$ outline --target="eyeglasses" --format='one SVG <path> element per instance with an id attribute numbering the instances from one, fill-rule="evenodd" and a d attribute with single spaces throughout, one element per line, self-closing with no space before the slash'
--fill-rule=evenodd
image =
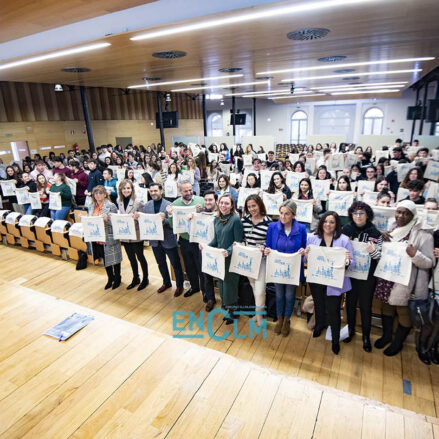
<path id="1" fill-rule="evenodd" d="M 353 216 L 361 216 L 366 215 L 366 212 L 362 211 L 357 211 L 359 212 L 355 212 L 354 211 Z"/>

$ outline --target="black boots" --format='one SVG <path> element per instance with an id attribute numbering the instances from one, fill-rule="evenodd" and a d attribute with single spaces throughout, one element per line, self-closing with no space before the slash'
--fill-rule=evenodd
<path id="1" fill-rule="evenodd" d="M 350 343 L 355 335 L 355 328 L 351 329 L 349 326 L 349 336 L 345 339 L 342 341 L 345 343 Z"/>
<path id="2" fill-rule="evenodd" d="M 142 281 L 139 285 L 137 289 L 139 291 L 143 290 L 145 288 L 149 285 L 149 280 L 147 276 L 145 279 L 144 277 Z"/>
<path id="3" fill-rule="evenodd" d="M 403 344 L 411 329 L 410 327 L 406 327 L 402 326 L 399 324 L 397 329 L 393 340 L 391 344 L 388 348 L 384 350 L 384 355 L 389 356 L 393 356 L 397 354 L 402 350 Z"/>
<path id="4" fill-rule="evenodd" d="M 133 289 L 136 286 L 140 284 L 140 278 L 138 276 L 134 276 L 132 282 L 127 286 L 127 290 Z"/>
<path id="5" fill-rule="evenodd" d="M 383 333 L 382 337 L 376 340 L 374 346 L 379 349 L 383 349 L 386 345 L 392 341 L 393 318 L 393 316 L 389 316 L 383 315 L 381 316 L 382 320 Z"/>
<path id="6" fill-rule="evenodd" d="M 372 351 L 371 343 L 370 338 L 368 335 L 363 335 L 363 350 L 368 353 Z"/>
<path id="7" fill-rule="evenodd" d="M 104 288 L 106 290 L 112 287 L 114 279 L 113 268 L 112 266 L 108 266 L 110 267 L 105 267 L 105 268 L 107 275 L 108 280 L 107 283 Z"/>

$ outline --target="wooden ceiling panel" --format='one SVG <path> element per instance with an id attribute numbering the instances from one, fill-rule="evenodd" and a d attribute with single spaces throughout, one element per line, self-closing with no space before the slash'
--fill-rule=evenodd
<path id="1" fill-rule="evenodd" d="M 345 61 L 332 63 L 328 70 L 277 74 L 273 74 L 272 88 L 279 89 L 278 83 L 283 79 L 294 77 L 305 77 L 334 74 L 341 63 L 415 57 L 434 56 L 436 60 L 422 63 L 418 66 L 408 63 L 358 67 L 346 76 L 353 76 L 360 72 L 407 69 L 417 67 L 423 68 L 421 76 L 430 71 L 439 64 L 439 11 L 436 0 L 379 0 L 374 2 L 310 13 L 302 13 L 296 16 L 290 15 L 263 20 L 141 41 L 132 41 L 128 38 L 143 33 L 138 31 L 108 37 L 103 40 L 112 43 L 110 47 L 95 51 L 0 71 L 0 80 L 11 81 L 53 83 L 119 88 L 142 83 L 143 76 L 159 76 L 162 81 L 205 77 L 219 75 L 218 69 L 225 67 L 239 67 L 243 69 L 244 78 L 233 79 L 234 83 L 254 81 L 257 72 L 286 68 L 321 66 L 326 64 L 317 61 L 321 56 L 346 55 Z M 286 38 L 287 32 L 310 27 L 321 27 L 330 29 L 328 36 L 322 39 L 313 41 L 292 41 Z M 419 78 L 413 74 L 360 77 L 359 82 L 366 83 L 408 80 L 407 86 Z M 341 78 L 297 81 L 297 86 L 312 87 L 347 84 Z M 187 56 L 174 60 L 153 58 L 153 52 L 169 50 L 181 50 L 187 52 Z M 62 67 L 88 67 L 92 71 L 82 74 L 72 74 L 61 72 Z M 236 92 L 263 90 L 267 86 L 262 85 L 237 88 Z M 175 86 L 153 87 L 149 89 L 167 91 L 174 88 L 190 87 L 191 83 Z M 236 15 L 238 11 L 215 15 L 216 18 Z M 273 8 L 271 4 L 250 10 L 260 10 Z M 180 21 L 177 25 L 198 22 L 199 20 Z M 346 99 L 346 96 L 328 96 L 328 99 Z M 228 89 L 214 89 L 215 93 L 227 93 Z M 290 1 L 277 3 L 276 6 L 291 5 Z M 150 30 L 163 29 L 167 27 L 158 27 Z M 196 95 L 204 91 L 193 91 Z"/>
<path id="2" fill-rule="evenodd" d="M 62 26 L 126 9 L 157 1 L 158 0 L 95 0 L 91 1 L 83 0 L 40 0 L 31 2 L 27 0 L 2 1 L 0 20 L 0 43 L 16 39 Z"/>

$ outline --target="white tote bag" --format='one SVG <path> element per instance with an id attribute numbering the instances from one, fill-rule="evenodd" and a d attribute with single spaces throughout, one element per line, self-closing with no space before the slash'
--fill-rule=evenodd
<path id="1" fill-rule="evenodd" d="M 353 253 L 355 264 L 353 268 L 349 267 L 346 271 L 346 276 L 360 280 L 365 280 L 368 278 L 371 261 L 370 255 L 367 249 L 367 243 L 353 240 L 351 241 L 353 248 L 354 252 Z"/>
<path id="2" fill-rule="evenodd" d="M 396 208 L 391 207 L 377 206 L 372 206 L 374 214 L 373 224 L 375 225 L 378 230 L 382 232 L 390 230 L 395 220 L 395 216 Z"/>
<path id="3" fill-rule="evenodd" d="M 105 242 L 106 238 L 104 222 L 103 217 L 93 216 L 81 216 L 81 222 L 83 226 L 83 233 L 85 242 Z"/>
<path id="4" fill-rule="evenodd" d="M 49 209 L 52 210 L 61 210 L 62 206 L 61 194 L 60 193 L 56 193 L 50 192 L 49 195 Z"/>
<path id="5" fill-rule="evenodd" d="M 32 192 L 34 193 L 29 193 L 29 199 L 31 206 L 33 210 L 37 210 L 42 209 L 42 205 L 39 194 L 38 192 Z"/>
<path id="6" fill-rule="evenodd" d="M 403 242 L 384 242 L 382 248 L 382 254 L 373 276 L 397 283 L 407 286 L 409 283 L 411 274 L 412 266 L 411 258 L 406 252 L 407 243 Z"/>
<path id="7" fill-rule="evenodd" d="M 219 279 L 224 280 L 225 274 L 225 258 L 222 253 L 223 249 L 214 248 L 209 246 L 203 246 L 202 255 L 202 272 L 210 275 Z"/>
<path id="8" fill-rule="evenodd" d="M 25 187 L 21 188 L 16 188 L 16 192 L 15 192 L 17 200 L 17 204 L 21 205 L 26 204 L 30 204 L 29 192 L 27 188 Z"/>
<path id="9" fill-rule="evenodd" d="M 366 191 L 374 191 L 375 183 L 374 181 L 358 180 L 357 183 L 357 191 L 359 194 Z"/>
<path id="10" fill-rule="evenodd" d="M 190 242 L 194 242 L 198 243 L 207 244 L 213 240 L 214 236 L 214 221 L 215 217 L 213 214 L 201 213 L 195 213 L 191 221 L 190 230 Z"/>
<path id="11" fill-rule="evenodd" d="M 260 249 L 256 247 L 251 247 L 240 244 L 238 244 L 233 247 L 233 249 L 229 271 L 254 279 L 258 279 L 262 258 L 262 253 Z"/>
<path id="12" fill-rule="evenodd" d="M 261 170 L 260 173 L 260 175 L 261 189 L 264 190 L 268 189 L 271 178 L 275 171 L 265 170 Z"/>
<path id="13" fill-rule="evenodd" d="M 263 192 L 263 201 L 266 208 L 266 213 L 269 215 L 279 215 L 279 209 L 283 202 L 283 193 L 280 193 L 270 194 L 266 192 Z"/>
<path id="14" fill-rule="evenodd" d="M 192 213 L 196 213 L 196 206 L 173 206 L 172 220 L 173 226 L 173 234 L 186 233 L 187 231 L 187 219 L 188 215 Z"/>
<path id="15" fill-rule="evenodd" d="M 70 187 L 72 195 L 75 196 L 76 196 L 76 187 L 77 185 L 75 181 L 74 180 L 67 177 L 66 178 L 66 182 L 69 187 Z"/>
<path id="16" fill-rule="evenodd" d="M 310 249 L 308 257 L 307 281 L 310 283 L 315 283 L 338 288 L 342 288 L 344 280 L 345 272 L 346 248 L 338 247 L 333 248 L 329 247 L 323 247 L 315 245 L 310 245 Z"/>
<path id="17" fill-rule="evenodd" d="M 141 240 L 155 240 L 160 241 L 164 240 L 164 235 L 163 222 L 160 213 L 155 214 L 151 214 L 139 213 L 138 223 L 139 225 L 139 236 Z"/>
<path id="18" fill-rule="evenodd" d="M 296 203 L 297 207 L 296 216 L 296 220 L 300 222 L 311 223 L 313 218 L 313 204 L 314 200 L 299 200 L 294 199 L 295 204 Z"/>
<path id="19" fill-rule="evenodd" d="M 15 196 L 16 186 L 13 182 L 9 181 L 0 181 L 0 183 L 4 197 Z"/>
<path id="20" fill-rule="evenodd" d="M 297 193 L 299 190 L 299 184 L 302 179 L 306 177 L 306 172 L 293 172 L 289 171 L 286 175 L 286 179 L 285 183 L 293 193 Z"/>
<path id="21" fill-rule="evenodd" d="M 354 191 L 333 191 L 331 190 L 329 194 L 328 201 L 328 211 L 335 211 L 338 215 L 343 216 L 347 216 L 349 207 L 352 205 L 354 197 Z"/>
<path id="22" fill-rule="evenodd" d="M 112 226 L 113 234 L 114 239 L 119 240 L 136 240 L 137 238 L 134 220 L 132 214 L 111 214 L 110 218 Z"/>
<path id="23" fill-rule="evenodd" d="M 317 198 L 322 201 L 326 201 L 327 199 L 327 193 L 329 192 L 330 188 L 331 181 L 329 180 L 321 180 L 313 179 L 312 181 L 311 179 L 312 188 L 314 197 Z"/>
<path id="24" fill-rule="evenodd" d="M 169 178 L 165 181 L 164 185 L 165 197 L 170 198 L 177 198 L 178 196 L 178 190 L 177 183 L 174 178 Z"/>
<path id="25" fill-rule="evenodd" d="M 259 188 L 254 188 L 256 189 L 241 187 L 239 191 L 237 206 L 239 208 L 243 208 L 246 200 L 248 196 L 254 194 L 258 194 L 260 190 Z"/>
<path id="26" fill-rule="evenodd" d="M 438 161 L 430 160 L 427 165 L 426 170 L 424 174 L 424 178 L 427 179 L 432 180 L 436 183 L 439 177 L 439 163 Z"/>
<path id="27" fill-rule="evenodd" d="M 251 167 L 252 165 L 253 156 L 250 154 L 245 154 L 242 156 L 243 162 L 243 166 L 246 167 Z"/>
<path id="28" fill-rule="evenodd" d="M 266 266 L 266 283 L 272 283 L 298 285 L 300 284 L 300 276 L 302 256 L 298 253 L 289 254 L 287 253 L 282 253 L 272 249 L 267 257 Z"/>

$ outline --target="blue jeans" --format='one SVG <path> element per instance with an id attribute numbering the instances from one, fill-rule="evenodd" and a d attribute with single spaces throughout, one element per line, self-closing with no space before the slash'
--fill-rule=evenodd
<path id="1" fill-rule="evenodd" d="M 64 206 L 60 209 L 62 210 L 50 210 L 50 213 L 51 219 L 56 220 L 65 220 L 66 217 L 70 209 L 70 206 Z"/>
<path id="2" fill-rule="evenodd" d="M 31 215 L 32 213 L 32 208 L 31 204 L 24 204 L 23 206 L 25 211 L 25 215 Z"/>
<path id="3" fill-rule="evenodd" d="M 287 284 L 275 284 L 276 300 L 276 308 L 278 317 L 285 317 L 289 319 L 291 316 L 294 308 L 296 292 L 296 286 Z"/>

